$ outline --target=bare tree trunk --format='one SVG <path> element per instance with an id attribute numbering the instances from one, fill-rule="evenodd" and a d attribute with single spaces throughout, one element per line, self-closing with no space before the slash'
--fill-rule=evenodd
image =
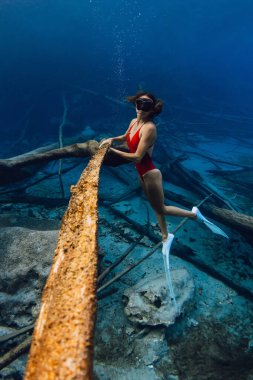
<path id="1" fill-rule="evenodd" d="M 97 210 L 99 170 L 108 146 L 103 146 L 92 159 L 82 174 L 76 186 L 72 186 L 72 196 L 62 222 L 52 267 L 43 292 L 40 311 L 34 330 L 31 348 L 24 378 L 28 380 L 42 380 L 51 378 L 68 379 L 92 379 L 93 355 L 93 340 L 96 310 L 97 253 L 97 235 L 98 221 Z"/>
<path id="2" fill-rule="evenodd" d="M 6 185 L 17 182 L 35 174 L 41 167 L 50 161 L 73 157 L 90 157 L 97 152 L 99 144 L 96 140 L 90 140 L 83 143 L 76 143 L 72 145 L 61 148 L 38 153 L 37 150 L 12 158 L 0 160 L 0 185 Z M 123 164 L 129 163 L 129 161 L 121 158 L 111 151 L 105 158 L 105 165 L 116 166 Z M 120 146 L 119 149 L 126 150 L 126 146 Z"/>
<path id="3" fill-rule="evenodd" d="M 62 158 L 75 157 L 88 157 L 95 153 L 99 144 L 95 140 L 91 140 L 84 143 L 80 143 L 71 145 L 60 149 L 56 149 L 41 153 L 35 154 L 26 154 L 18 156 L 14 158 L 5 159 L 0 160 L 0 185 L 4 185 L 14 183 L 32 175 L 43 165 L 53 160 L 57 160 Z"/>

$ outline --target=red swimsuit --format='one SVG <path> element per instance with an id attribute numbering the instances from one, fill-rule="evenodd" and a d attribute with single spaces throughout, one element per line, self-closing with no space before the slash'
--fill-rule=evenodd
<path id="1" fill-rule="evenodd" d="M 147 151 L 144 156 L 141 161 L 142 162 L 136 163 L 134 163 L 137 170 L 142 180 L 143 180 L 142 176 L 147 172 L 156 168 L 151 159 L 151 158 Z M 130 139 L 130 132 L 132 128 L 137 121 L 132 124 L 126 136 L 127 143 L 129 150 L 131 153 L 135 153 L 138 147 L 139 141 L 140 141 L 139 132 L 142 127 L 144 124 L 139 128 L 133 136 L 131 140 Z"/>

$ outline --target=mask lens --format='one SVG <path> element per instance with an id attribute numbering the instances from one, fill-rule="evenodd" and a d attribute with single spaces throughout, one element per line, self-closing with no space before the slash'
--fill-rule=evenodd
<path id="1" fill-rule="evenodd" d="M 137 99 L 135 103 L 136 105 L 137 110 L 141 110 L 145 112 L 146 112 L 150 111 L 153 106 L 153 104 L 152 100 L 139 98 L 140 99 Z"/>

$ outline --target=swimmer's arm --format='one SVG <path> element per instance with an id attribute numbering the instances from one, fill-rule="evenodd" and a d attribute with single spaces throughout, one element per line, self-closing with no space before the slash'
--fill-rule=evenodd
<path id="1" fill-rule="evenodd" d="M 149 124 L 142 133 L 138 147 L 135 153 L 131 153 L 123 152 L 113 148 L 110 148 L 110 151 L 112 151 L 119 155 L 121 157 L 134 162 L 139 163 L 142 159 L 151 145 L 153 144 L 156 138 L 156 130 L 153 124 Z"/>

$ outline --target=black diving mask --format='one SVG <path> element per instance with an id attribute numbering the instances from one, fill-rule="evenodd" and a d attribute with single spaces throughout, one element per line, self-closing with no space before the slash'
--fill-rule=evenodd
<path id="1" fill-rule="evenodd" d="M 135 103 L 137 110 L 141 110 L 145 112 L 146 112 L 150 111 L 153 107 L 153 101 L 150 99 L 143 98 L 140 98 L 136 99 Z"/>

